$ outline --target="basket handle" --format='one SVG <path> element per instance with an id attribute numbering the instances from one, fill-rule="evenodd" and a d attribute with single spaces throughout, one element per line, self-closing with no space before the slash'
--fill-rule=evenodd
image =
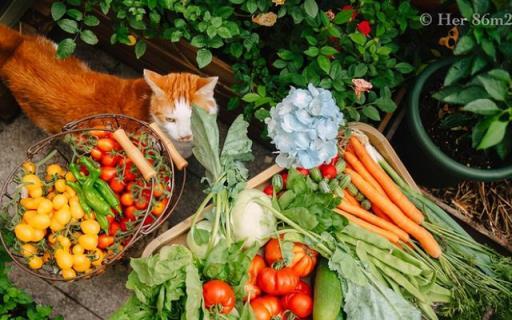
<path id="1" fill-rule="evenodd" d="M 156 176 L 157 173 L 150 163 L 145 159 L 142 153 L 130 140 L 123 129 L 120 128 L 114 131 L 112 135 L 114 138 L 121 146 L 142 174 L 145 180 L 148 181 L 152 178 Z"/>
<path id="2" fill-rule="evenodd" d="M 183 158 L 170 139 L 166 136 L 155 122 L 152 122 L 149 126 L 152 128 L 159 137 L 163 143 L 167 148 L 169 151 L 171 157 L 177 169 L 181 171 L 182 170 L 187 166 L 188 166 L 188 162 Z"/>

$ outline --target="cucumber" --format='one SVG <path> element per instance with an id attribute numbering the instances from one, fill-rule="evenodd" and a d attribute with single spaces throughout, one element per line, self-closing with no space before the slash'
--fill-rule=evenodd
<path id="1" fill-rule="evenodd" d="M 335 320 L 344 319 L 343 314 L 341 310 L 343 299 L 341 284 L 341 282 L 336 273 L 329 269 L 327 260 L 321 259 L 317 267 L 314 285 L 314 295 L 313 316 L 313 320 Z"/>

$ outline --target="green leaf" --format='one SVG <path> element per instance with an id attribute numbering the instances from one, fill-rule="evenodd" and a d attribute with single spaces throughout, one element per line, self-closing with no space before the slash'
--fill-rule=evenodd
<path id="1" fill-rule="evenodd" d="M 503 139 L 505 135 L 509 122 L 503 121 L 497 119 L 492 121 L 489 126 L 486 132 L 477 148 L 480 150 L 489 148 L 494 146 L 500 143 Z"/>
<path id="2" fill-rule="evenodd" d="M 82 0 L 66 0 L 67 3 L 74 6 L 78 6 L 82 4 Z"/>
<path id="3" fill-rule="evenodd" d="M 319 54 L 320 50 L 316 47 L 310 47 L 304 51 L 304 54 L 311 57 L 315 57 Z"/>
<path id="4" fill-rule="evenodd" d="M 316 46 L 318 42 L 317 38 L 313 36 L 305 36 L 305 38 L 309 45 L 314 46 Z"/>
<path id="5" fill-rule="evenodd" d="M 444 86 L 446 86 L 450 85 L 459 80 L 469 75 L 470 70 L 472 63 L 472 58 L 471 56 L 459 60 L 457 61 L 450 67 L 444 80 Z"/>
<path id="6" fill-rule="evenodd" d="M 355 66 L 354 71 L 353 77 L 356 78 L 360 78 L 365 76 L 368 70 L 368 69 L 367 65 L 363 63 L 360 63 Z"/>
<path id="7" fill-rule="evenodd" d="M 191 40 L 191 45 L 198 48 L 203 48 L 206 44 L 206 37 L 203 35 L 195 35 Z"/>
<path id="8" fill-rule="evenodd" d="M 497 145 L 496 146 L 496 151 L 500 157 L 500 158 L 504 160 L 505 159 L 512 153 L 512 127 L 509 127 L 502 141 Z"/>
<path id="9" fill-rule="evenodd" d="M 320 53 L 327 56 L 335 54 L 339 52 L 334 48 L 330 46 L 324 46 L 320 49 Z"/>
<path id="10" fill-rule="evenodd" d="M 493 61 L 497 60 L 496 59 L 496 49 L 493 43 L 493 42 L 488 39 L 484 38 L 483 40 L 482 38 L 482 43 L 481 45 L 482 49 L 488 56 L 492 58 Z"/>
<path id="11" fill-rule="evenodd" d="M 73 53 L 76 47 L 76 42 L 72 39 L 68 38 L 63 40 L 58 44 L 57 51 L 57 57 L 61 59 L 68 57 Z"/>
<path id="12" fill-rule="evenodd" d="M 289 60 L 293 60 L 295 56 L 293 52 L 289 50 L 285 49 L 280 49 L 277 53 L 277 54 L 281 59 L 289 61 Z"/>
<path id="13" fill-rule="evenodd" d="M 472 65 L 470 74 L 473 75 L 477 74 L 479 72 L 485 68 L 487 64 L 487 60 L 482 57 L 483 56 L 478 55 L 473 59 L 473 63 Z"/>
<path id="14" fill-rule="evenodd" d="M 217 34 L 221 37 L 225 39 L 231 38 L 232 37 L 231 33 L 228 28 L 224 27 L 220 27 L 217 31 Z"/>
<path id="15" fill-rule="evenodd" d="M 246 93 L 242 98 L 243 101 L 251 103 L 252 102 L 254 102 L 260 98 L 260 97 L 261 96 L 256 93 Z"/>
<path id="16" fill-rule="evenodd" d="M 82 12 L 76 9 L 68 9 L 67 11 L 67 15 L 73 19 L 79 21 L 81 21 L 83 17 L 83 16 Z"/>
<path id="17" fill-rule="evenodd" d="M 239 115 L 232 123 L 228 130 L 220 156 L 221 163 L 224 166 L 233 164 L 233 161 L 245 161 L 253 159 L 252 150 L 252 141 L 247 136 L 248 122 L 244 120 L 244 115 Z"/>
<path id="18" fill-rule="evenodd" d="M 511 80 L 510 74 L 505 70 L 503 69 L 493 69 L 489 71 L 488 70 L 487 74 L 492 77 L 501 81 L 508 82 L 512 81 Z"/>
<path id="19" fill-rule="evenodd" d="M 80 39 L 84 42 L 90 45 L 94 45 L 98 43 L 98 39 L 96 35 L 90 30 L 89 29 L 85 29 L 80 32 Z"/>
<path id="20" fill-rule="evenodd" d="M 471 2 L 468 0 L 456 0 L 459 10 L 463 17 L 471 20 L 473 15 L 473 10 Z"/>
<path id="21" fill-rule="evenodd" d="M 475 13 L 482 14 L 487 13 L 487 11 L 489 7 L 489 0 L 472 0 L 473 4 L 473 8 Z"/>
<path id="22" fill-rule="evenodd" d="M 256 119 L 263 121 L 269 117 L 270 117 L 270 113 L 267 109 L 263 108 L 258 108 L 260 109 L 256 110 L 255 115 Z"/>
<path id="23" fill-rule="evenodd" d="M 315 0 L 305 0 L 304 3 L 304 9 L 307 14 L 311 17 L 313 18 L 317 16 L 319 8 Z"/>
<path id="24" fill-rule="evenodd" d="M 219 138 L 219 132 L 216 120 L 216 115 L 213 115 L 202 109 L 194 106 L 192 110 L 191 126 L 194 139 L 193 153 L 195 157 L 205 169 L 207 179 L 212 183 L 218 178 L 221 173 Z"/>
<path id="25" fill-rule="evenodd" d="M 434 94 L 433 95 L 434 99 L 440 100 L 447 103 L 458 104 L 466 104 L 474 100 L 481 98 L 486 98 L 489 96 L 483 87 L 477 86 L 471 86 L 466 87 L 450 86 L 442 89 Z"/>
<path id="26" fill-rule="evenodd" d="M 352 17 L 352 10 L 343 10 L 336 14 L 336 15 L 334 20 L 332 21 L 336 24 L 342 24 L 346 23 L 350 21 Z"/>
<path id="27" fill-rule="evenodd" d="M 370 119 L 375 121 L 379 121 L 381 119 L 380 116 L 379 111 L 374 107 L 370 105 L 368 106 L 364 106 L 362 109 L 362 113 Z"/>
<path id="28" fill-rule="evenodd" d="M 464 106 L 462 110 L 483 115 L 492 115 L 502 110 L 491 100 L 489 99 L 479 99 L 472 101 Z"/>
<path id="29" fill-rule="evenodd" d="M 144 40 L 139 40 L 135 46 L 135 54 L 137 59 L 141 59 L 139 58 L 142 57 L 146 51 L 147 46 Z"/>
<path id="30" fill-rule="evenodd" d="M 54 2 L 51 7 L 51 15 L 54 21 L 57 21 L 63 17 L 66 13 L 66 5 L 62 2 Z"/>
<path id="31" fill-rule="evenodd" d="M 73 20 L 69 19 L 62 19 L 57 22 L 57 23 L 62 30 L 68 33 L 74 34 L 78 32 L 79 31 L 77 22 Z"/>
<path id="32" fill-rule="evenodd" d="M 476 78 L 482 83 L 482 84 L 489 95 L 495 99 L 499 101 L 505 101 L 506 95 L 507 95 L 508 87 L 509 86 L 507 81 L 500 80 L 487 74 L 488 75 L 481 75 Z"/>
<path id="33" fill-rule="evenodd" d="M 453 52 L 456 55 L 461 55 L 465 54 L 469 52 L 474 48 L 475 44 L 475 42 L 472 35 L 470 34 L 466 34 L 459 39 Z"/>
<path id="34" fill-rule="evenodd" d="M 363 34 L 359 32 L 357 32 L 349 34 L 350 39 L 355 43 L 360 45 L 364 45 L 366 42 L 366 38 Z"/>
<path id="35" fill-rule="evenodd" d="M 281 69 L 286 67 L 287 66 L 287 62 L 283 60 L 279 59 L 278 59 L 274 61 L 272 65 L 276 68 Z"/>
<path id="36" fill-rule="evenodd" d="M 84 24 L 91 27 L 99 25 L 100 23 L 99 19 L 95 16 L 91 15 L 86 15 L 84 18 Z"/>
<path id="37" fill-rule="evenodd" d="M 323 55 L 319 55 L 317 58 L 317 62 L 319 66 L 324 72 L 328 74 L 330 69 L 330 63 L 331 65 L 329 58 Z"/>
<path id="38" fill-rule="evenodd" d="M 198 65 L 200 69 L 206 66 L 211 62 L 213 57 L 211 51 L 207 49 L 201 49 L 197 51 L 196 61 Z"/>
<path id="39" fill-rule="evenodd" d="M 381 110 L 385 112 L 393 112 L 395 111 L 397 107 L 395 103 L 391 98 L 387 97 L 380 97 L 374 102 L 377 107 Z"/>

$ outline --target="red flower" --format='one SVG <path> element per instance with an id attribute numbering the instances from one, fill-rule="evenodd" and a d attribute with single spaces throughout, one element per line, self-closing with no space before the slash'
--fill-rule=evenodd
<path id="1" fill-rule="evenodd" d="M 352 16 L 350 21 L 352 21 L 356 18 L 358 14 L 351 5 L 344 5 L 341 9 L 342 11 L 351 10 L 352 10 Z"/>
<path id="2" fill-rule="evenodd" d="M 366 20 L 364 20 L 357 24 L 357 27 L 358 31 L 362 33 L 363 35 L 368 36 L 371 31 L 371 27 L 368 21 Z"/>

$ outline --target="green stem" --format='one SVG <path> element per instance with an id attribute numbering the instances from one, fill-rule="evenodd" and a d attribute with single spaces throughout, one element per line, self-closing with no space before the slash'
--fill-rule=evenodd
<path id="1" fill-rule="evenodd" d="M 215 204 L 215 219 L 214 224 L 212 230 L 212 235 L 210 238 L 208 246 L 208 251 L 209 251 L 213 248 L 214 244 L 218 231 L 220 223 L 221 216 L 222 210 L 222 206 L 221 208 L 222 202 L 221 196 L 218 192 L 215 196 L 216 200 L 214 200 Z"/>
<path id="2" fill-rule="evenodd" d="M 200 215 L 213 197 L 214 194 L 213 193 L 209 193 L 201 203 L 199 207 L 196 211 L 193 216 L 191 228 L 192 235 L 193 234 L 194 228 Z"/>
<path id="3" fill-rule="evenodd" d="M 57 152 L 58 151 L 54 149 L 49 153 L 42 159 L 35 164 L 37 168 L 43 165 L 52 158 L 54 157 Z"/>

